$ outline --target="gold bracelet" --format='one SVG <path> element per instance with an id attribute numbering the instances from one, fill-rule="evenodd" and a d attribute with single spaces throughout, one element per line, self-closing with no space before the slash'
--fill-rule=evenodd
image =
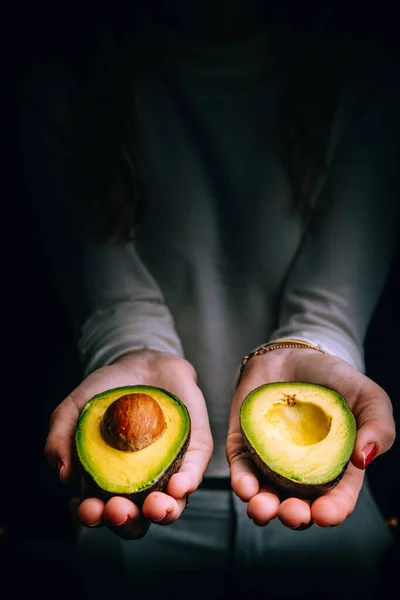
<path id="1" fill-rule="evenodd" d="M 303 348 L 315 350 L 321 353 L 326 354 L 326 352 L 319 347 L 309 343 L 298 340 L 287 339 L 282 341 L 272 342 L 262 346 L 242 358 L 240 365 L 239 375 L 237 380 L 236 387 L 237 388 L 241 380 L 243 373 L 245 367 L 251 358 L 262 355 L 275 350 L 289 348 Z"/>

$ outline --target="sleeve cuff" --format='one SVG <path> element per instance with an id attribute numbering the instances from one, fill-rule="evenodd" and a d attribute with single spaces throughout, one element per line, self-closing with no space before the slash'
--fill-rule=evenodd
<path id="1" fill-rule="evenodd" d="M 315 330 L 297 332 L 291 331 L 287 331 L 283 328 L 270 337 L 267 343 L 277 342 L 287 339 L 296 339 L 300 341 L 306 342 L 316 346 L 327 353 L 338 357 L 352 365 L 354 368 L 363 373 L 365 372 L 365 366 L 363 348 L 354 341 L 348 339 L 344 340 L 343 338 L 339 339 L 339 336 L 333 335 L 328 338 L 325 332 L 320 332 Z"/>
<path id="2" fill-rule="evenodd" d="M 183 357 L 184 353 L 181 343 L 175 331 L 171 317 L 168 312 L 164 311 L 162 305 L 155 305 L 151 309 L 147 306 L 146 311 L 132 310 L 132 306 L 127 306 L 98 311 L 87 320 L 82 329 L 78 347 L 84 370 L 85 376 L 97 369 L 110 364 L 126 353 L 142 349 L 147 349 L 164 352 Z"/>

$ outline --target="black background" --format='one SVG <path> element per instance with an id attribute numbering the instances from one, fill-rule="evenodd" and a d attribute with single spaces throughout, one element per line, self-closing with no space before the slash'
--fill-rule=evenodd
<path id="1" fill-rule="evenodd" d="M 3 117 L 3 146 L 5 153 L 3 183 L 3 257 L 2 266 L 3 360 L 0 456 L 0 548 L 2 555 L 0 565 L 15 587 L 12 597 L 19 597 L 18 592 L 40 590 L 42 598 L 54 597 L 42 584 L 50 574 L 55 581 L 62 581 L 62 597 L 77 596 L 77 583 L 68 567 L 73 531 L 69 502 L 77 490 L 62 487 L 42 455 L 50 412 L 80 380 L 80 370 L 72 337 L 60 302 L 47 271 L 46 262 L 20 186 L 15 150 L 14 128 L 17 117 L 14 101 L 18 84 L 31 67 L 46 59 L 60 57 L 76 64 L 85 59 L 94 38 L 111 19 L 118 21 L 118 4 L 108 9 L 74 7 L 68 3 L 51 5 L 34 3 L 28 7 L 15 5 L 4 20 L 6 47 L 4 77 L 6 95 Z M 398 252 L 390 278 L 370 326 L 366 342 L 367 374 L 384 388 L 392 398 L 396 419 L 400 414 L 399 384 L 400 366 L 400 292 L 399 288 L 400 256 Z M 378 35 L 400 56 L 395 10 L 384 3 L 374 5 L 343 3 L 337 11 L 337 27 L 355 36 Z M 399 440 L 392 450 L 372 463 L 368 470 L 371 484 L 385 519 L 400 518 L 400 496 L 399 492 L 400 462 Z M 382 586 L 395 585 L 400 592 L 395 566 L 399 556 L 399 528 L 394 528 L 395 546 L 383 565 Z M 298 16 L 307 22 L 308 16 L 303 9 Z M 11 566 L 20 575 L 11 575 Z"/>

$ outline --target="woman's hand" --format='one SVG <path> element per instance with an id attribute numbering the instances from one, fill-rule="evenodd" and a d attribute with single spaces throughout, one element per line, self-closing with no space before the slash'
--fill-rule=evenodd
<path id="1" fill-rule="evenodd" d="M 78 516 L 82 524 L 88 526 L 106 526 L 122 539 L 138 539 L 145 535 L 152 521 L 162 525 L 168 525 L 178 519 L 186 507 L 188 495 L 196 490 L 202 480 L 212 454 L 213 445 L 205 402 L 202 394 L 196 384 L 196 375 L 191 365 L 183 359 L 164 353 L 144 350 L 127 354 L 112 365 L 99 369 L 87 377 L 53 412 L 45 448 L 45 455 L 50 464 L 58 470 L 61 482 L 67 484 L 77 480 L 76 461 L 74 457 L 74 435 L 81 409 L 91 397 L 108 389 L 121 386 L 140 384 L 164 388 L 181 399 L 188 408 L 191 419 L 191 440 L 181 468 L 170 480 L 165 492 L 152 492 L 145 500 L 141 508 L 126 498 L 116 496 L 105 502 L 96 496 L 83 485 L 82 494 L 84 498 L 78 508 Z"/>
<path id="2" fill-rule="evenodd" d="M 248 503 L 248 515 L 257 525 L 265 525 L 276 516 L 287 526 L 294 529 L 304 529 L 314 523 L 322 527 L 339 525 L 350 515 L 355 507 L 363 481 L 365 468 L 373 458 L 389 450 L 395 440 L 395 427 L 390 399 L 383 389 L 348 363 L 334 356 L 307 349 L 281 349 L 252 358 L 245 367 L 241 381 L 233 399 L 226 448 L 227 459 L 230 464 L 232 487 L 237 496 Z M 340 483 L 332 490 L 312 503 L 298 498 L 289 498 L 282 501 L 272 489 L 261 485 L 258 471 L 245 451 L 239 424 L 239 415 L 241 404 L 248 393 L 262 384 L 278 381 L 301 381 L 323 385 L 334 389 L 346 399 L 355 416 L 358 430 L 355 448 L 349 465 Z"/>

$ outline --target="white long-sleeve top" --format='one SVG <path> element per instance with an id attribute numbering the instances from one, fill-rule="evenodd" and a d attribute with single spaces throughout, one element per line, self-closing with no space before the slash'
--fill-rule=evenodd
<path id="1" fill-rule="evenodd" d="M 215 46 L 191 42 L 158 31 L 158 41 L 166 47 L 157 70 L 141 76 L 137 84 L 136 114 L 140 130 L 139 155 L 148 195 L 148 214 L 135 242 L 89 243 L 82 249 L 77 240 L 70 195 L 76 192 L 71 177 L 65 107 L 65 81 L 61 76 L 49 80 L 45 71 L 31 88 L 30 103 L 22 118 L 24 171 L 34 200 L 33 205 L 45 230 L 50 258 L 64 298 L 80 326 L 79 350 L 86 374 L 129 351 L 144 347 L 184 356 L 194 365 L 207 405 L 216 448 L 207 475 L 222 476 L 229 474 L 224 448 L 235 375 L 242 356 L 263 343 L 281 338 L 295 338 L 312 342 L 364 371 L 363 340 L 389 271 L 399 232 L 399 96 L 396 74 L 385 71 L 362 72 L 345 86 L 333 123 L 327 151 L 328 172 L 317 181 L 311 200 L 317 215 L 306 222 L 293 204 L 288 177 L 277 155 L 276 110 L 277 90 L 270 66 L 263 33 L 240 44 Z"/>

